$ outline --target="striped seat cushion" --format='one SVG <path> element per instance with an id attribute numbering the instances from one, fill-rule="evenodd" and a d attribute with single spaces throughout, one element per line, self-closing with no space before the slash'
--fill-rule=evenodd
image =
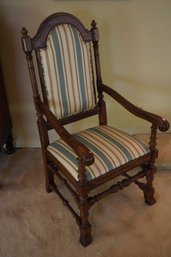
<path id="1" fill-rule="evenodd" d="M 41 61 L 49 105 L 51 110 L 59 119 L 79 112 L 94 108 L 95 106 L 94 84 L 92 62 L 92 56 L 91 51 L 90 42 L 85 42 L 82 38 L 80 33 L 72 26 L 68 24 L 62 24 L 52 29 L 47 38 L 47 46 L 45 49 L 41 49 L 40 52 Z"/>
<path id="2" fill-rule="evenodd" d="M 149 147 L 142 142 L 136 139 L 125 133 L 113 128 L 109 126 L 102 125 L 94 128 L 88 129 L 73 135 L 74 137 L 89 148 L 93 153 L 95 158 L 95 162 L 90 166 L 86 166 L 86 171 L 87 179 L 90 180 L 98 177 L 116 168 L 150 152 Z M 61 139 L 57 140 L 49 145 L 47 149 L 70 173 L 78 181 L 78 173 L 77 156 L 67 144 Z"/>

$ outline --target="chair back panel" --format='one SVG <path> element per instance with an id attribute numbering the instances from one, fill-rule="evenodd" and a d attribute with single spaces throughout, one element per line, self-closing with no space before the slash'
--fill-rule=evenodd
<path id="1" fill-rule="evenodd" d="M 52 29 L 49 34 L 47 38 L 46 44 L 46 48 L 40 50 L 41 64 L 43 69 L 43 73 L 44 81 L 46 89 L 47 97 L 49 106 L 52 112 L 56 115 L 58 119 L 87 110 L 91 109 L 95 107 L 96 103 L 94 88 L 94 82 L 92 60 L 91 47 L 90 42 L 84 41 L 79 31 L 73 26 L 69 24 L 60 24 Z"/>

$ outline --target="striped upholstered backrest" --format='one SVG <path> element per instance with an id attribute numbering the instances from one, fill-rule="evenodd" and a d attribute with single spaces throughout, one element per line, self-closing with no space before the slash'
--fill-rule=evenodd
<path id="1" fill-rule="evenodd" d="M 47 47 L 40 50 L 41 63 L 42 65 L 45 84 L 49 106 L 51 110 L 59 119 L 61 118 L 87 110 L 92 109 L 95 105 L 94 85 L 91 58 L 91 53 L 90 42 L 83 41 L 81 34 L 72 26 L 68 24 L 62 24 L 53 28 L 50 32 L 47 38 Z"/>

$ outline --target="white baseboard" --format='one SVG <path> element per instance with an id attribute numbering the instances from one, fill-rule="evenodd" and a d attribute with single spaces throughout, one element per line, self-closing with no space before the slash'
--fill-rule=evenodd
<path id="1" fill-rule="evenodd" d="M 15 143 L 14 141 L 14 146 L 17 148 L 40 148 L 41 147 L 40 142 L 41 141 L 16 141 Z"/>

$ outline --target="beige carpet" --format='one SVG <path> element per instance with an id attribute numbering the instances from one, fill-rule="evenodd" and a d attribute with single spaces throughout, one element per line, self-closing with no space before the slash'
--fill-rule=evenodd
<path id="1" fill-rule="evenodd" d="M 155 179 L 156 197 L 157 203 L 151 207 L 148 206 L 144 203 L 142 193 L 134 184 L 123 191 L 109 196 L 98 203 L 90 210 L 90 221 L 92 225 L 93 243 L 89 246 L 84 248 L 78 243 L 79 231 L 74 219 L 54 193 L 47 194 L 44 189 L 44 181 L 43 168 L 40 149 L 17 149 L 15 154 L 9 156 L 2 152 L 0 154 L 0 257 L 127 257 L 171 257 L 171 150 L 171 134 L 159 136 L 159 143 L 160 153 L 158 163 L 159 168 Z M 146 134 L 140 137 L 146 139 Z"/>

